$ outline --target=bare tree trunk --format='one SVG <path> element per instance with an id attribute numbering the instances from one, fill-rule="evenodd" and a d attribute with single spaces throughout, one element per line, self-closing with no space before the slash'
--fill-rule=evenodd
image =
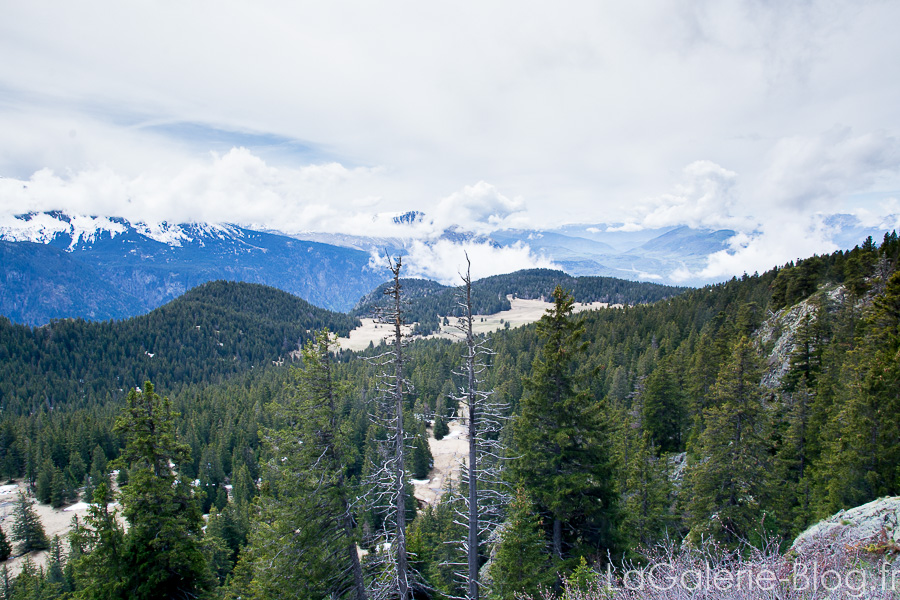
<path id="1" fill-rule="evenodd" d="M 399 275 L 402 261 L 399 257 L 395 265 L 391 267 L 394 278 L 394 285 L 391 294 L 394 305 L 394 386 L 393 390 L 396 414 L 396 438 L 395 457 L 396 461 L 395 484 L 397 488 L 395 492 L 396 528 L 396 549 L 397 581 L 400 600 L 407 600 L 409 596 L 408 567 L 405 532 L 406 524 L 405 451 L 403 412 L 403 373 L 402 328 L 403 324 Z"/>
<path id="2" fill-rule="evenodd" d="M 479 595 L 478 582 L 478 522 L 479 518 L 478 509 L 477 444 L 476 437 L 478 432 L 477 397 L 476 390 L 477 382 L 475 369 L 476 351 L 473 333 L 473 326 L 470 272 L 467 268 L 467 273 L 464 279 L 466 288 L 466 313 L 467 355 L 466 366 L 468 382 L 467 396 L 469 429 L 469 458 L 468 463 L 469 503 L 467 552 L 468 566 L 468 600 L 478 600 Z"/>

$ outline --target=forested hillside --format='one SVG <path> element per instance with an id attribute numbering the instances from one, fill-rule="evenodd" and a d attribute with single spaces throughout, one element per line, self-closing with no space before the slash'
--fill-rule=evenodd
<path id="1" fill-rule="evenodd" d="M 590 276 L 574 277 L 563 272 L 547 269 L 528 269 L 506 274 L 487 277 L 473 282 L 472 289 L 473 310 L 476 314 L 489 315 L 510 309 L 509 295 L 524 299 L 549 298 L 557 285 L 562 286 L 573 294 L 575 301 L 585 303 L 598 302 L 612 304 L 643 304 L 674 296 L 688 289 L 650 283 L 629 281 L 615 278 Z M 455 317 L 461 314 L 457 289 L 426 280 L 414 279 L 403 279 L 405 296 L 409 303 L 406 321 L 418 323 L 416 333 L 426 335 L 439 329 L 439 317 Z M 384 292 L 388 284 L 383 284 L 358 302 L 350 314 L 362 317 L 374 315 L 383 303 Z"/>
<path id="2" fill-rule="evenodd" d="M 0 317 L 0 394 L 4 415 L 23 414 L 101 403 L 116 398 L 121 399 L 127 390 L 151 379 L 165 389 L 176 391 L 184 385 L 212 383 L 252 368 L 259 368 L 283 358 L 309 338 L 309 332 L 324 327 L 344 335 L 359 323 L 357 319 L 316 307 L 288 293 L 261 285 L 218 281 L 201 285 L 168 304 L 140 317 L 120 321 L 90 322 L 79 319 L 58 320 L 40 328 L 16 325 Z"/>
<path id="3" fill-rule="evenodd" d="M 816 519 L 886 494 L 898 494 L 900 482 L 900 282 L 898 237 L 891 233 L 880 244 L 869 240 L 852 250 L 798 261 L 777 269 L 624 309 L 571 314 L 571 298 L 563 288 L 548 291 L 555 307 L 539 324 L 494 333 L 477 380 L 509 422 L 494 439 L 504 445 L 505 484 L 488 488 L 506 526 L 486 518 L 477 545 L 484 598 L 508 598 L 546 586 L 608 560 L 634 557 L 637 549 L 666 539 L 717 542 L 727 550 L 777 534 L 787 541 Z M 390 433 L 370 417 L 385 391 L 383 361 L 395 351 L 386 345 L 336 357 L 308 345 L 303 370 L 287 366 L 248 371 L 221 383 L 186 383 L 196 360 L 182 358 L 178 383 L 158 384 L 155 392 L 172 397 L 174 427 L 191 452 L 173 463 L 185 479 L 197 479 L 193 497 L 210 516 L 205 534 L 195 536 L 209 578 L 197 581 L 194 592 L 220 598 L 359 597 L 355 576 L 375 590 L 395 565 L 394 545 L 385 550 L 380 533 L 391 527 L 390 504 L 407 492 L 380 493 L 374 475 L 387 463 L 382 444 Z M 111 424 L 123 401 L 113 395 L 73 401 L 90 394 L 56 374 L 59 397 L 27 396 L 18 410 L 4 411 L 0 429 L 0 465 L 6 475 L 49 486 L 56 478 L 71 497 L 79 483 L 95 486 L 105 461 L 119 458 L 128 438 Z M 403 348 L 401 396 L 409 475 L 428 463 L 427 424 L 454 417 L 460 388 L 466 386 L 466 344 L 426 339 Z M 467 559 L 457 542 L 467 536 L 456 511 L 465 514 L 467 484 L 455 483 L 437 506 L 417 507 L 408 494 L 404 505 L 411 588 L 421 597 L 466 597 L 468 592 L 459 568 Z M 6 326 L 3 348 L 28 347 L 31 358 L 11 366 L 11 355 L 2 355 L 3 382 L 26 366 L 19 386 L 35 386 L 45 366 L 58 364 L 39 350 L 70 338 Z M 241 300 L 238 292 L 221 314 L 235 315 L 240 301 L 257 319 L 228 330 L 212 316 L 208 324 L 241 340 L 269 314 L 285 318 L 266 298 Z M 87 589 L 116 575 L 78 557 L 62 590 Z M 181 325 L 197 330 L 190 307 L 204 306 L 200 300 L 183 304 Z M 368 551 L 356 573 L 346 549 L 356 544 Z M 280 330 L 259 348 L 297 342 Z M 100 335 L 61 347 L 90 347 Z M 133 367 L 131 377 L 171 376 L 140 371 Z M 155 321 L 157 337 L 171 330 Z M 98 540 L 90 551 L 110 551 Z"/>

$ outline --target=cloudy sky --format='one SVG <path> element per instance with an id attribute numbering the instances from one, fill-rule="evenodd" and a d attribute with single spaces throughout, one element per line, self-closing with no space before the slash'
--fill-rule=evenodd
<path id="1" fill-rule="evenodd" d="M 413 209 L 427 212 L 430 232 L 454 224 L 482 233 L 501 227 L 544 228 L 565 223 L 614 223 L 629 230 L 678 224 L 737 230 L 732 251 L 713 258 L 708 269 L 724 274 L 763 269 L 792 258 L 836 249 L 822 214 L 854 213 L 870 226 L 896 228 L 900 205 L 900 3 L 889 0 L 708 0 L 617 2 L 367 2 L 179 2 L 173 1 L 3 2 L 0 12 L 0 215 L 50 209 L 141 219 L 225 221 L 297 232 L 391 233 L 386 216 Z"/>

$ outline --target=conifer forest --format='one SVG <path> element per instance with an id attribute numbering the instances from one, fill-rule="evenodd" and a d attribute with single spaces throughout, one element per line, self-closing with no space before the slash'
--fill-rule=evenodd
<path id="1" fill-rule="evenodd" d="M 0 321 L 0 483 L 18 483 L 21 494 L 6 496 L 9 516 L 0 533 L 0 599 L 404 599 L 624 598 L 603 575 L 624 565 L 646 566 L 655 552 L 707 552 L 718 560 L 750 561 L 761 553 L 784 556 L 799 533 L 830 515 L 900 491 L 900 242 L 895 232 L 844 250 L 693 290 L 628 283 L 604 296 L 597 281 L 539 272 L 521 272 L 521 288 L 539 287 L 550 307 L 538 322 L 485 334 L 475 331 L 478 315 L 505 309 L 515 276 L 481 285 L 464 272 L 454 293 L 436 296 L 425 283 L 405 279 L 402 257 L 390 259 L 384 283 L 349 315 L 320 309 L 286 293 L 253 283 L 208 283 L 143 316 L 117 321 L 56 320 L 40 328 Z M 453 477 L 444 477 L 434 502 L 417 497 L 413 482 L 430 479 L 436 461 L 429 441 L 461 435 L 463 449 Z M 340 350 L 335 342 L 373 313 L 386 339 L 361 351 Z M 88 505 L 64 535 L 47 535 L 35 510 L 43 505 L 59 511 L 82 501 Z M 455 328 L 453 340 L 410 335 L 409 324 L 420 322 L 419 334 L 431 333 L 444 321 Z M 574 302 L 608 297 L 623 306 L 575 312 Z"/>

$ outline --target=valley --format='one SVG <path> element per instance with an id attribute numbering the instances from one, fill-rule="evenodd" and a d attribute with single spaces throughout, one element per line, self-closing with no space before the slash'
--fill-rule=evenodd
<path id="1" fill-rule="evenodd" d="M 487 344 L 473 371 L 487 413 L 501 417 L 483 439 L 498 444 L 478 464 L 505 472 L 502 482 L 489 479 L 479 486 L 483 526 L 477 554 L 495 582 L 525 581 L 505 556 L 519 556 L 526 539 L 537 540 L 527 572 L 553 574 L 539 566 L 552 554 L 554 530 L 566 555 L 625 560 L 636 548 L 669 540 L 713 540 L 729 553 L 762 534 L 789 542 L 820 519 L 895 492 L 898 455 L 896 405 L 900 286 L 900 242 L 893 233 L 855 247 L 700 289 L 676 288 L 533 269 L 473 282 L 476 344 Z M 41 498 L 35 509 L 47 535 L 65 535 L 72 512 L 87 519 L 81 489 L 111 469 L 123 467 L 127 477 L 116 498 L 127 514 L 125 538 L 163 530 L 216 575 L 209 588 L 237 596 L 270 583 L 273 568 L 295 587 L 341 570 L 339 546 L 352 540 L 365 579 L 376 581 L 383 556 L 398 539 L 390 526 L 400 487 L 387 482 L 398 446 L 404 448 L 403 497 L 411 563 L 441 598 L 461 593 L 447 562 L 463 564 L 464 506 L 459 470 L 467 456 L 469 430 L 452 408 L 466 386 L 467 349 L 453 329 L 455 289 L 419 279 L 397 280 L 409 294 L 406 314 L 413 322 L 398 371 L 380 342 L 389 329 L 372 321 L 384 286 L 366 294 L 351 315 L 328 311 L 267 285 L 218 281 L 201 285 L 143 316 L 107 322 L 62 319 L 40 328 L 0 321 L 0 476 Z M 156 488 L 138 451 L 150 452 L 149 438 L 166 447 L 169 484 Z M 139 507 L 149 495 L 171 495 L 192 509 L 172 515 Z M 12 538 L 11 483 L 0 491 L 6 512 L 0 527 Z M 77 550 L 71 554 L 74 572 L 88 578 L 89 568 Z M 23 556 L 4 564 L 10 574 L 29 572 Z M 303 569 L 281 561 L 285 553 L 306 557 Z M 92 551 L 105 550 L 101 538 L 81 537 Z M 390 437 L 399 417 L 404 425 L 403 444 Z M 721 493 L 732 485 L 749 491 L 744 497 Z M 338 343 L 330 348 L 322 329 L 333 331 Z M 45 565 L 46 554 L 32 552 L 28 559 Z"/>

